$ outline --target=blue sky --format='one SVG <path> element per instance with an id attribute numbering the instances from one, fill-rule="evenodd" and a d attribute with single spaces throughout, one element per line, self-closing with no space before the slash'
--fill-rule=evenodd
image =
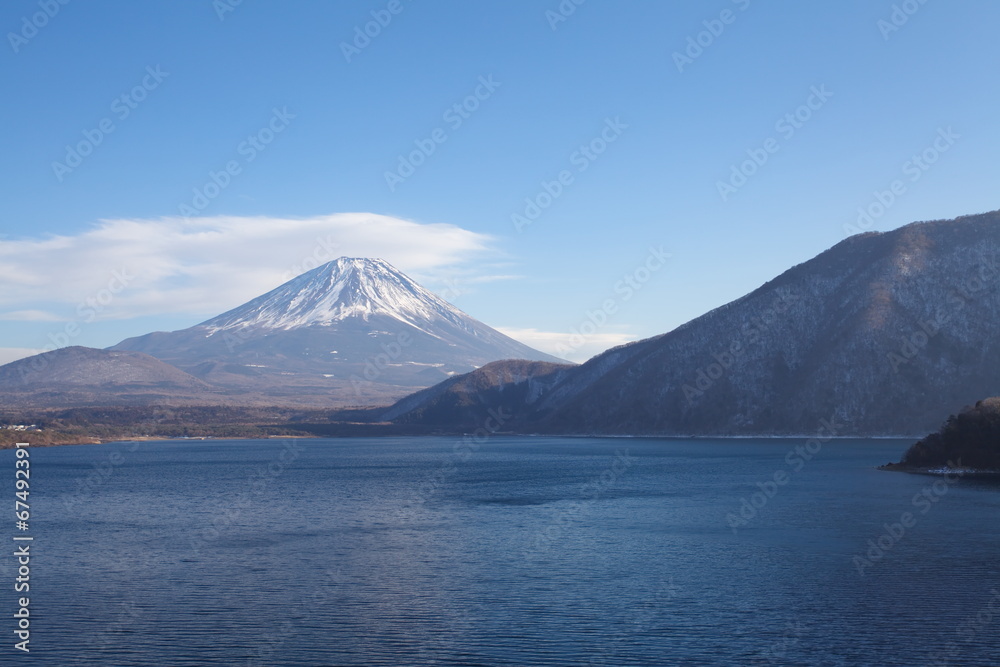
<path id="1" fill-rule="evenodd" d="M 1000 52 L 995 36 L 1000 5 L 986 0 L 766 3 L 756 0 L 669 3 L 586 0 L 336 2 L 276 1 L 73 2 L 12 0 L 1 5 L 3 91 L 0 170 L 5 196 L 0 221 L 0 361 L 56 344 L 111 345 L 128 336 L 190 326 L 273 287 L 317 258 L 379 254 L 475 317 L 542 349 L 579 361 L 613 344 L 662 333 L 741 295 L 845 238 L 859 214 L 899 180 L 904 188 L 866 228 L 882 232 L 910 222 L 995 210 L 1000 179 L 997 74 Z M 417 151 L 412 175 L 399 161 Z"/>

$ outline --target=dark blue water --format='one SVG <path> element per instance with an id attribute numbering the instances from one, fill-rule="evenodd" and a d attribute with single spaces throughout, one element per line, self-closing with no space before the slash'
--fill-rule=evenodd
<path id="1" fill-rule="evenodd" d="M 32 450 L 32 663 L 42 665 L 983 665 L 1000 664 L 1000 579 L 1000 488 L 966 479 L 932 488 L 933 478 L 875 471 L 873 466 L 898 458 L 907 444 L 896 441 L 834 441 L 806 461 L 794 440 L 682 440 L 497 438 L 472 451 L 455 438 L 127 443 Z M 14 611 L 14 560 L 8 555 L 0 568 L 4 609 Z M 14 650 L 11 613 L 3 613 L 0 663 L 23 657 Z M 0 452 L 2 492 L 13 507 L 13 451 Z M 909 511 L 908 527 L 892 528 Z M 769 485 L 779 471 L 787 483 Z M 885 550 L 867 553 L 880 538 Z"/>

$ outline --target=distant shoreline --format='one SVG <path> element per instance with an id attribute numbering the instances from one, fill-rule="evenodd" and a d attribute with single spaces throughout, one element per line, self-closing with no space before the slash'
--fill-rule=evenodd
<path id="1" fill-rule="evenodd" d="M 208 441 L 239 440 L 262 441 L 281 439 L 329 439 L 352 438 L 419 437 L 453 437 L 460 438 L 471 434 L 462 432 L 365 433 L 354 433 L 337 435 L 313 434 L 294 434 L 247 437 L 233 436 L 146 436 L 103 438 L 82 436 L 73 436 L 64 441 L 35 441 L 26 434 L 43 432 L 22 432 L 16 442 L 28 442 L 33 447 L 82 446 L 134 442 L 175 441 Z M 554 434 L 499 432 L 490 437 L 562 438 L 589 439 L 697 440 L 810 440 L 815 435 L 684 435 Z M 833 441 L 861 440 L 914 441 L 914 436 L 893 435 L 860 436 L 836 436 L 829 439 Z M 878 465 L 879 469 L 921 474 L 921 470 L 896 464 Z M 14 439 L 10 442 L 0 442 L 0 449 L 14 449 Z M 922 474 L 935 474 L 930 471 Z"/>
<path id="2" fill-rule="evenodd" d="M 19 438 L 16 442 L 28 442 L 32 448 L 68 446 L 82 446 L 137 442 L 168 441 L 202 441 L 225 440 L 257 440 L 261 441 L 279 439 L 317 439 L 322 436 L 295 434 L 297 435 L 275 435 L 263 437 L 240 437 L 192 436 L 188 437 L 178 436 L 142 436 L 104 439 L 98 438 L 73 438 L 65 442 L 32 441 L 32 438 Z M 0 451 L 15 448 L 14 441 L 0 443 Z"/>

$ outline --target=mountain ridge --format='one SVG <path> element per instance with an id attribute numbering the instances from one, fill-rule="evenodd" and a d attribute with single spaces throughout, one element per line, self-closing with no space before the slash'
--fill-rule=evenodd
<path id="1" fill-rule="evenodd" d="M 556 362 L 560 360 L 522 344 L 481 323 L 425 289 L 384 260 L 342 257 L 313 269 L 256 298 L 193 327 L 175 332 L 158 332 L 123 341 L 110 349 L 145 352 L 219 387 L 238 392 L 257 392 L 281 405 L 297 399 L 311 404 L 372 405 L 389 403 L 417 390 L 499 359 L 522 358 Z"/>
<path id="2" fill-rule="evenodd" d="M 236 405 L 258 405 L 344 408 L 388 404 L 413 392 L 500 359 L 523 358 L 549 362 L 562 361 L 525 345 L 480 322 L 430 292 L 384 260 L 342 257 L 310 270 L 245 303 L 191 327 L 171 332 L 154 332 L 122 341 L 108 349 L 101 361 L 123 376 L 131 372 L 126 352 L 147 355 L 199 383 L 181 392 L 188 403 L 202 400 L 215 405 L 225 396 Z M 99 393 L 101 399 L 131 404 L 135 399 L 122 383 L 122 394 L 116 398 L 110 384 Z M 79 352 L 71 358 L 82 364 L 97 352 Z M 58 391 L 54 387 L 48 399 L 58 402 Z"/>
<path id="3" fill-rule="evenodd" d="M 825 418 L 842 423 L 840 435 L 893 435 L 926 433 L 942 416 L 982 396 L 1000 394 L 1000 295 L 995 287 L 1000 273 L 1000 211 L 950 220 L 913 223 L 889 232 L 863 234 L 844 239 L 812 259 L 794 266 L 754 290 L 667 333 L 607 351 L 570 370 L 538 400 L 521 410 L 511 423 L 519 431 L 567 434 L 696 435 L 797 434 L 816 432 Z"/>

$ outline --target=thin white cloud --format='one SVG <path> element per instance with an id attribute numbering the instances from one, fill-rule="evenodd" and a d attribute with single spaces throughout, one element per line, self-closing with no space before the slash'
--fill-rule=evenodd
<path id="1" fill-rule="evenodd" d="M 9 312 L 0 313 L 0 321 L 40 322 L 56 322 L 63 321 L 64 318 L 49 312 L 38 310 L 21 310 Z"/>
<path id="2" fill-rule="evenodd" d="M 613 332 L 601 332 L 585 335 L 574 333 L 541 331 L 533 328 L 498 328 L 502 333 L 531 347 L 567 360 L 581 363 L 610 348 L 637 340 L 637 336 L 625 333 Z"/>
<path id="3" fill-rule="evenodd" d="M 7 364 L 20 359 L 29 357 L 39 353 L 41 350 L 26 348 L 0 348 L 0 365 Z"/>
<path id="4" fill-rule="evenodd" d="M 525 276 L 519 275 L 506 275 L 484 275 L 471 278 L 467 281 L 471 284 L 491 283 L 500 281 L 521 280 Z"/>
<path id="5" fill-rule="evenodd" d="M 491 237 L 448 224 L 429 224 L 369 213 L 344 213 L 306 218 L 240 217 L 225 216 L 144 220 L 125 219 L 105 220 L 79 235 L 0 240 L 0 319 L 28 321 L 68 320 L 82 318 L 125 319 L 150 315 L 186 314 L 212 316 L 236 306 L 275 287 L 298 274 L 340 256 L 381 257 L 406 272 L 432 276 L 467 270 L 478 260 L 495 255 Z"/>

